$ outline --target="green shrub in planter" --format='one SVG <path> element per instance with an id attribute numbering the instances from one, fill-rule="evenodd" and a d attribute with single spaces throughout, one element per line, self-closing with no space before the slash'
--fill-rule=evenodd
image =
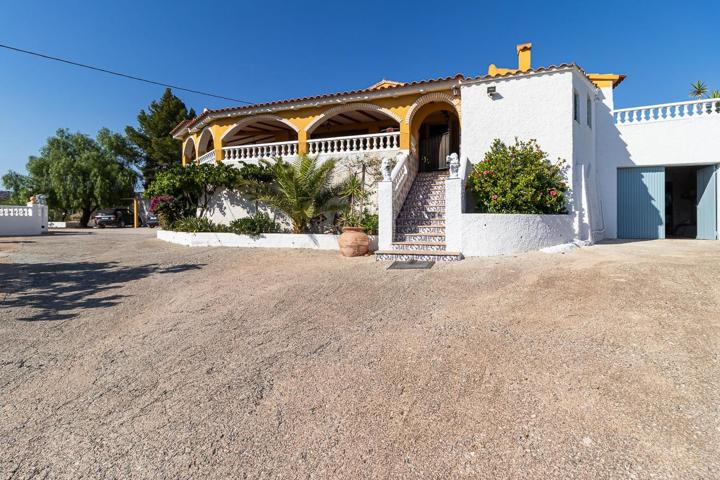
<path id="1" fill-rule="evenodd" d="M 477 209 L 483 213 L 524 214 L 559 214 L 566 213 L 566 199 L 567 185 L 565 181 L 565 162 L 560 159 L 556 164 L 549 161 L 546 153 L 540 149 L 535 140 L 524 142 L 516 139 L 515 144 L 508 146 L 497 138 L 482 161 L 476 165 L 468 177 L 467 188 L 473 192 L 477 201 Z"/>
<path id="2" fill-rule="evenodd" d="M 229 232 L 228 226 L 217 224 L 206 218 L 188 217 L 179 220 L 174 223 L 172 227 L 172 230 L 180 232 L 194 233 L 207 232 Z"/>
<path id="3" fill-rule="evenodd" d="M 254 216 L 237 219 L 231 222 L 229 226 L 230 231 L 237 234 L 256 235 L 264 233 L 271 233 L 278 232 L 280 229 L 276 222 L 266 213 L 256 213 Z"/>

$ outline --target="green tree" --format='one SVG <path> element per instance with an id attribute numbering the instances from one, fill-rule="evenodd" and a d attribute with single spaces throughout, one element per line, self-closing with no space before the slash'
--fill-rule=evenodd
<path id="1" fill-rule="evenodd" d="M 11 194 L 7 200 L 1 203 L 12 205 L 22 205 L 26 204 L 31 195 L 33 190 L 30 177 L 11 170 L 2 177 L 2 182 L 5 187 L 10 190 Z"/>
<path id="2" fill-rule="evenodd" d="M 182 145 L 180 141 L 173 138 L 170 133 L 181 121 L 196 117 L 193 109 L 188 110 L 185 104 L 167 88 L 159 101 L 152 101 L 147 112 L 142 109 L 138 115 L 138 128 L 131 126 L 126 127 L 125 131 L 127 136 L 142 152 L 142 164 L 141 168 L 144 184 L 146 188 L 152 183 L 158 173 L 180 162 Z"/>
<path id="3" fill-rule="evenodd" d="M 48 139 L 39 156 L 30 158 L 26 167 L 28 171 L 27 179 L 18 183 L 23 194 L 46 194 L 49 208 L 60 211 L 63 218 L 73 211 L 81 211 L 80 225 L 86 227 L 93 212 L 99 208 L 115 206 L 133 195 L 137 174 L 133 168 L 136 157 L 133 147 L 122 135 L 103 129 L 98 132 L 96 139 L 80 133 L 71 133 L 64 129 L 59 129 L 54 136 Z"/>
<path id="4" fill-rule="evenodd" d="M 566 212 L 566 189 L 564 160 L 552 164 L 534 140 L 526 142 L 516 140 L 515 144 L 508 146 L 497 138 L 482 161 L 475 166 L 468 179 L 469 187 L 476 197 L 478 210 L 484 213 L 528 214 L 557 214 Z"/>
<path id="5" fill-rule="evenodd" d="M 708 89 L 706 84 L 702 81 L 698 80 L 697 82 L 691 84 L 690 93 L 689 91 L 689 96 L 694 98 L 699 99 L 703 98 L 707 93 Z"/>
<path id="6" fill-rule="evenodd" d="M 303 155 L 290 164 L 278 159 L 271 165 L 273 180 L 267 192 L 259 196 L 258 200 L 285 213 L 291 219 L 293 233 L 302 233 L 309 230 L 310 221 L 321 214 L 337 210 L 338 188 L 332 188 L 330 184 L 332 172 L 336 162 L 332 160 L 328 160 L 319 165 L 316 158 Z"/>

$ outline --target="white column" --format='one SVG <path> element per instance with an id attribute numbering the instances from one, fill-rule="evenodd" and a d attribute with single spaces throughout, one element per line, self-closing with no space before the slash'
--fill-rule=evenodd
<path id="1" fill-rule="evenodd" d="M 378 234 L 378 246 L 380 250 L 386 250 L 390 249 L 393 240 L 394 228 L 393 201 L 393 186 L 391 180 L 383 180 L 378 182 L 378 213 L 379 217 Z"/>
<path id="2" fill-rule="evenodd" d="M 446 181 L 445 194 L 445 228 L 446 250 L 452 252 L 462 252 L 462 215 L 463 193 L 462 180 L 459 175 L 459 162 L 458 155 L 454 153 L 447 158 L 450 174 Z"/>

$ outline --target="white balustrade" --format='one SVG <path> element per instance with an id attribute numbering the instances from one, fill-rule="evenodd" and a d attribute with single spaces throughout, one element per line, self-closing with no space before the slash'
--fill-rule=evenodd
<path id="1" fill-rule="evenodd" d="M 211 163 L 215 162 L 216 158 L 215 151 L 211 150 L 198 158 L 198 163 L 201 164 Z"/>
<path id="2" fill-rule="evenodd" d="M 392 189 L 392 203 L 393 221 L 397 216 L 413 183 L 419 167 L 417 157 L 411 154 L 404 154 L 402 153 L 397 156 L 397 162 L 391 173 Z"/>
<path id="3" fill-rule="evenodd" d="M 18 217 L 33 216 L 33 207 L 27 206 L 5 206 L 0 208 L 0 217 Z"/>
<path id="4" fill-rule="evenodd" d="M 367 152 L 391 150 L 396 150 L 400 148 L 400 132 L 389 132 L 385 133 L 358 135 L 307 140 L 309 154 L 343 153 L 356 152 Z"/>
<path id="5" fill-rule="evenodd" d="M 720 98 L 704 99 L 647 106 L 628 108 L 614 110 L 613 115 L 616 124 L 622 125 L 653 122 L 716 115 L 720 115 Z"/>
<path id="6" fill-rule="evenodd" d="M 224 160 L 243 160 L 281 157 L 297 155 L 298 149 L 298 141 L 288 141 L 286 142 L 280 142 L 223 147 Z"/>

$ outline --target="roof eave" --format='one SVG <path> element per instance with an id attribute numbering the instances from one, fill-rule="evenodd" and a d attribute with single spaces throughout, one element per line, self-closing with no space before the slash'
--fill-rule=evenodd
<path id="1" fill-rule="evenodd" d="M 223 118 L 241 117 L 259 114 L 276 113 L 281 111 L 294 110 L 329 105 L 371 100 L 379 98 L 395 97 L 418 93 L 432 92 L 447 89 L 460 84 L 464 77 L 460 74 L 441 80 L 430 81 L 423 83 L 386 88 L 375 90 L 362 90 L 338 94 L 332 94 L 325 96 L 309 97 L 295 101 L 259 104 L 254 109 L 252 106 L 233 109 L 213 111 L 209 110 L 200 115 L 188 126 L 187 133 L 194 133 L 200 130 L 211 121 Z"/>

